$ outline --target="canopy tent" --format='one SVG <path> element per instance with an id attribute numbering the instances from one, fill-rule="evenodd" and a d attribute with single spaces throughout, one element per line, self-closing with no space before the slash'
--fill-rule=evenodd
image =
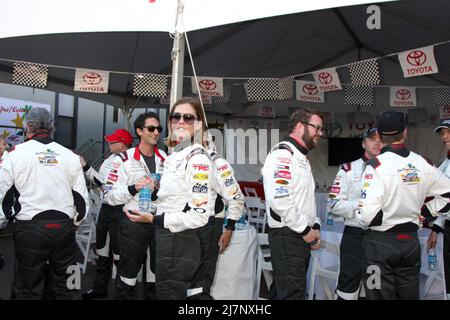
<path id="1" fill-rule="evenodd" d="M 381 30 L 367 29 L 367 0 L 364 5 L 336 7 L 357 2 L 347 1 L 313 1 L 317 5 L 326 6 L 299 8 L 307 1 L 254 1 L 225 1 L 231 11 L 224 7 L 211 7 L 216 1 L 185 0 L 183 26 L 187 30 L 197 75 L 225 77 L 225 85 L 242 94 L 242 84 L 248 77 L 284 77 L 351 63 L 368 58 L 381 57 L 394 53 L 450 40 L 450 21 L 447 16 L 450 6 L 447 0 L 411 0 L 382 2 L 378 4 L 381 10 Z M 0 22 L 0 82 L 11 83 L 12 61 L 28 61 L 50 65 L 47 89 L 79 96 L 121 107 L 135 105 L 137 97 L 132 95 L 133 73 L 171 74 L 172 67 L 171 56 L 173 41 L 170 34 L 175 31 L 177 6 L 176 1 L 145 1 L 141 0 L 121 5 L 123 1 L 81 1 L 63 5 L 58 1 L 41 1 L 35 5 L 20 1 L 0 2 L 1 10 L 8 13 Z M 440 73 L 404 79 L 396 55 L 379 60 L 382 85 L 391 86 L 397 85 L 433 87 L 450 84 L 449 44 L 434 47 Z M 81 93 L 73 91 L 74 67 L 111 71 L 108 94 Z M 342 92 L 327 93 L 326 104 L 302 103 L 298 101 L 277 102 L 274 106 L 285 109 L 279 116 L 287 118 L 289 106 L 304 105 L 326 110 L 347 112 L 358 111 L 357 107 L 345 105 Z M 242 95 L 232 95 L 232 103 L 213 105 L 211 110 L 224 114 L 231 119 L 243 116 L 249 118 L 256 117 L 255 110 Z M 432 108 L 433 92 L 424 90 L 418 94 L 419 106 Z M 185 77 L 193 74 L 187 51 L 183 63 Z M 373 112 L 387 107 L 387 101 L 376 97 Z M 158 99 L 142 98 L 136 106 L 146 107 L 152 102 L 158 103 Z M 191 95 L 191 79 L 184 79 L 184 95 Z M 350 83 L 348 72 L 341 72 L 342 82 Z M 421 131 L 417 141 L 423 141 L 427 135 Z M 45 29 L 38 24 L 46 22 L 49 26 Z M 270 13 L 260 14 L 263 7 Z M 162 19 L 162 27 L 154 27 Z M 188 12 L 194 13 L 194 18 L 188 17 Z M 247 18 L 241 18 L 239 14 L 248 14 Z M 81 13 L 81 9 L 87 9 L 87 13 Z M 440 159 L 437 153 L 432 159 Z M 322 158 L 323 167 L 328 164 Z M 66 27 L 59 27 L 66 21 Z M 317 11 L 299 11 L 321 9 Z M 205 23 L 212 19 L 212 24 Z"/>
<path id="2" fill-rule="evenodd" d="M 366 3 L 370 1 L 315 1 L 311 3 L 303 1 L 233 1 L 220 2 L 185 0 L 181 27 L 190 32 L 189 36 L 198 75 L 234 77 L 271 77 L 296 74 L 338 62 L 352 62 L 365 55 L 357 50 L 370 49 L 371 39 L 363 39 L 358 30 L 364 31 L 367 15 L 365 11 L 367 6 L 337 8 L 303 14 L 285 14 L 296 12 L 360 3 Z M 176 1 L 106 1 L 102 0 L 65 3 L 47 0 L 35 4 L 23 1 L 1 2 L 2 12 L 9 12 L 0 22 L 0 51 L 0 58 L 14 60 L 28 61 L 70 68 L 50 68 L 50 90 L 52 84 L 64 84 L 70 87 L 73 81 L 74 67 L 79 67 L 129 73 L 139 72 L 144 73 L 171 74 L 171 61 L 172 39 L 168 33 L 175 31 Z M 113 73 L 110 80 L 110 95 L 122 98 L 130 94 L 132 78 L 130 74 Z M 0 71 L 11 72 L 11 62 L 0 61 Z M 184 63 L 185 75 L 193 75 L 189 60 L 186 56 Z M 87 94 L 92 99 L 112 99 L 103 96 Z M 10 75 L 4 75 L 1 81 L 10 82 Z M 273 18 L 243 21 L 267 16 L 277 16 Z M 384 53 L 387 49 L 375 48 L 377 52 Z M 388 24 L 387 19 L 383 16 L 383 23 Z M 217 25 L 223 26 L 196 30 Z M 397 2 L 386 2 L 383 6 Z"/>

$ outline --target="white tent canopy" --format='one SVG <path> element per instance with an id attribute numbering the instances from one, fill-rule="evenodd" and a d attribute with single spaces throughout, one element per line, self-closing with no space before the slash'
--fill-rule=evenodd
<path id="1" fill-rule="evenodd" d="M 309 1 L 287 0 L 228 0 L 224 1 L 198 0 L 180 0 L 182 8 L 184 21 L 176 26 L 178 0 L 85 0 L 71 1 L 49 0 L 32 1 L 26 0 L 16 0 L 12 1 L 2 0 L 0 4 L 0 10 L 3 14 L 0 24 L 0 38 L 45 34 L 92 32 L 109 32 L 150 31 L 185 32 L 238 22 L 293 13 L 374 2 L 370 0 L 323 0 Z"/>

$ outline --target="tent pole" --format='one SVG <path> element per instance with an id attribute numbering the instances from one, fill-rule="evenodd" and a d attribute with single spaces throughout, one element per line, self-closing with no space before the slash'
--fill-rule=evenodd
<path id="1" fill-rule="evenodd" d="M 183 84 L 184 64 L 185 42 L 184 33 L 176 32 L 174 38 L 174 43 L 172 53 L 172 73 L 170 97 L 170 106 L 172 106 L 176 101 L 182 97 L 183 93 Z"/>

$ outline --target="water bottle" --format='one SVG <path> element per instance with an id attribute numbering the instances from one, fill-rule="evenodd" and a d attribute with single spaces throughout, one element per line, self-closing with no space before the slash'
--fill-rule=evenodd
<path id="1" fill-rule="evenodd" d="M 435 271 L 437 268 L 437 258 L 434 247 L 428 250 L 428 266 L 430 271 Z"/>
<path id="2" fill-rule="evenodd" d="M 327 216 L 326 221 L 327 226 L 331 228 L 333 225 L 333 218 L 331 213 L 329 212 L 327 212 Z"/>
<path id="3" fill-rule="evenodd" d="M 142 212 L 149 212 L 151 207 L 151 191 L 148 185 L 145 185 L 139 192 L 139 210 Z"/>

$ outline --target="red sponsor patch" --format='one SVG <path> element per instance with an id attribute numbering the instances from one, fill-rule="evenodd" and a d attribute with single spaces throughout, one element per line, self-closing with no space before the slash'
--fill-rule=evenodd
<path id="1" fill-rule="evenodd" d="M 330 192 L 333 193 L 339 193 L 341 188 L 337 186 L 333 186 L 330 188 Z"/>
<path id="2" fill-rule="evenodd" d="M 291 175 L 290 171 L 282 170 L 277 170 L 279 171 L 275 171 L 274 177 L 276 178 L 291 179 Z"/>
<path id="3" fill-rule="evenodd" d="M 209 166 L 208 165 L 198 164 L 193 164 L 192 167 L 197 170 L 200 171 L 207 171 L 209 170 Z"/>
<path id="4" fill-rule="evenodd" d="M 411 240 L 412 238 L 412 236 L 411 235 L 403 234 L 398 234 L 396 237 L 397 240 Z"/>
<path id="5" fill-rule="evenodd" d="M 364 178 L 364 179 L 368 180 L 366 179 L 373 179 L 373 175 L 371 174 L 366 174 Z"/>
<path id="6" fill-rule="evenodd" d="M 218 171 L 224 171 L 228 169 L 228 165 L 226 164 L 223 165 L 217 168 Z"/>
<path id="7" fill-rule="evenodd" d="M 117 181 L 118 177 L 118 175 L 110 173 L 108 177 L 108 180 L 115 182 Z"/>
<path id="8" fill-rule="evenodd" d="M 61 228 L 61 224 L 57 223 L 49 223 L 45 225 L 45 228 L 50 229 L 59 229 Z"/>

